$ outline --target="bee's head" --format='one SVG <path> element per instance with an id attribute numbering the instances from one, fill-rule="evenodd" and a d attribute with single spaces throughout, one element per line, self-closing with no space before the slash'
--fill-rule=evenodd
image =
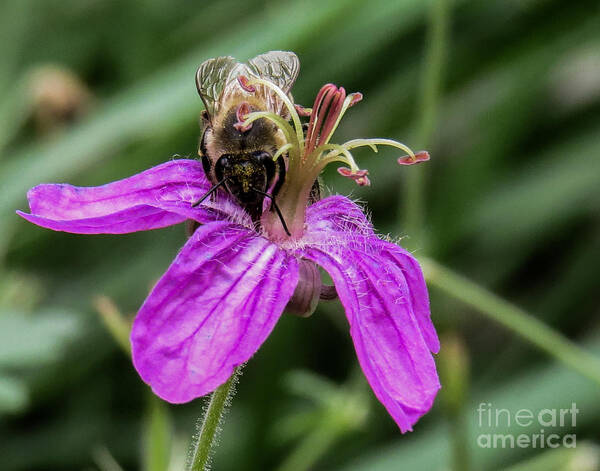
<path id="1" fill-rule="evenodd" d="M 267 190 L 269 184 L 273 177 L 275 170 L 274 163 L 270 154 L 265 151 L 254 151 L 254 152 L 238 154 L 224 154 L 218 160 L 215 166 L 215 175 L 219 181 L 224 180 L 224 184 L 228 192 L 237 199 L 240 204 L 245 207 L 254 206 L 262 208 L 263 195 Z"/>

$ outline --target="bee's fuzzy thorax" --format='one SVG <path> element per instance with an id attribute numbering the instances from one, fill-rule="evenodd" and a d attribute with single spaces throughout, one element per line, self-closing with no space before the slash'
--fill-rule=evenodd
<path id="1" fill-rule="evenodd" d="M 233 125 L 237 123 L 237 110 L 238 104 L 234 104 L 221 114 L 217 115 L 213 121 L 213 124 L 207 129 L 206 140 L 206 146 L 207 152 L 212 159 L 217 159 L 224 154 L 238 154 L 262 150 L 274 153 L 277 149 L 278 144 L 277 129 L 272 123 L 266 120 L 258 120 L 245 132 L 239 130 Z M 253 111 L 260 110 L 251 104 L 249 108 Z"/>

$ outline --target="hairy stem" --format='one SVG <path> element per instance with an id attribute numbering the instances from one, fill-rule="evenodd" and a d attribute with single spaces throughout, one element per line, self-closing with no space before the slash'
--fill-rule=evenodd
<path id="1" fill-rule="evenodd" d="M 421 261 L 427 281 L 451 296 L 466 303 L 497 322 L 555 358 L 570 368 L 600 385 L 600 359 L 581 348 L 544 323 L 518 307 L 506 301 L 466 278 L 430 259 L 422 258 Z"/>
<path id="2" fill-rule="evenodd" d="M 188 471 L 206 471 L 211 452 L 215 444 L 220 425 L 223 419 L 224 414 L 235 388 L 241 367 L 237 367 L 234 371 L 231 377 L 214 391 L 211 396 L 210 401 L 203 418 L 199 433 L 196 440 L 192 443 L 192 451 L 190 463 L 188 467 Z"/>

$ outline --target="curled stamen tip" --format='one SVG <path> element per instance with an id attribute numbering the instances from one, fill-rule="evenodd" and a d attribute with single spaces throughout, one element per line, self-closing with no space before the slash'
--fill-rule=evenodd
<path id="1" fill-rule="evenodd" d="M 245 132 L 252 128 L 252 122 L 244 126 L 244 122 L 247 118 L 247 116 L 251 111 L 250 105 L 246 102 L 242 102 L 237 108 L 236 113 L 237 122 L 233 125 L 235 129 L 241 132 Z"/>
<path id="2" fill-rule="evenodd" d="M 345 167 L 341 167 L 337 169 L 339 174 L 345 177 L 350 178 L 356 182 L 360 186 L 370 186 L 370 181 L 368 177 L 368 170 L 362 169 L 354 171 L 351 169 Z"/>
<path id="3" fill-rule="evenodd" d="M 359 102 L 363 99 L 363 97 L 362 93 L 358 92 L 353 92 L 355 93 L 350 94 L 351 99 L 348 106 L 350 107 L 353 106 Z"/>
<path id="4" fill-rule="evenodd" d="M 427 161 L 431 158 L 427 151 L 420 151 L 413 156 L 408 155 L 398 158 L 398 164 L 403 165 L 410 165 Z"/>
<path id="5" fill-rule="evenodd" d="M 307 108 L 297 104 L 294 104 L 294 106 L 296 110 L 300 116 L 306 117 L 310 116 L 312 112 L 312 108 Z"/>
<path id="6" fill-rule="evenodd" d="M 246 132 L 252 128 L 252 123 L 250 123 L 246 125 L 245 126 L 243 122 L 238 122 L 233 125 L 235 129 L 242 133 Z"/>
<path id="7" fill-rule="evenodd" d="M 250 82 L 249 78 L 243 75 L 241 75 L 237 77 L 238 82 L 241 87 L 241 88 L 250 93 L 252 93 L 256 91 L 255 87 L 250 84 Z"/>

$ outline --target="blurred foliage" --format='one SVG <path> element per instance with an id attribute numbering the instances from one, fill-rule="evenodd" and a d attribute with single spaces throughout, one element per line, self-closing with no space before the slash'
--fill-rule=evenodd
<path id="1" fill-rule="evenodd" d="M 108 296 L 130 319 L 186 238 L 182 227 L 122 236 L 78 236 L 42 230 L 19 219 L 13 210 L 26 208 L 25 191 L 40 182 L 65 181 L 80 185 L 95 185 L 122 178 L 178 155 L 195 156 L 201 105 L 192 80 L 198 63 L 217 55 L 234 55 L 242 60 L 271 49 L 292 49 L 301 57 L 302 71 L 293 93 L 297 102 L 309 105 L 320 85 L 330 81 L 364 93 L 365 100 L 351 111 L 339 130 L 340 138 L 385 136 L 416 144 L 428 11 L 433 1 L 411 0 L 266 1 L 262 0 L 203 2 L 147 0 L 5 0 L 0 3 L 0 323 L 0 466 L 3 470 L 165 469 L 171 445 L 171 469 L 181 469 L 202 400 L 179 406 L 157 405 L 110 334 L 96 310 L 98 296 Z M 600 8 L 596 0 L 456 0 L 448 3 L 450 22 L 444 60 L 444 82 L 430 145 L 432 160 L 423 166 L 426 184 L 423 241 L 411 239 L 410 244 L 518 304 L 575 341 L 598 351 L 600 253 Z M 309 320 L 285 315 L 268 341 L 246 367 L 213 460 L 213 469 L 272 469 L 290 462 L 294 452 L 313 440 L 321 446 L 311 470 L 448 469 L 453 421 L 441 402 L 404 437 L 356 373 L 356 361 L 339 302 L 323 304 Z M 597 463 L 600 408 L 597 385 L 565 369 L 453 299 L 432 290 L 433 318 L 440 331 L 459 336 L 470 360 L 470 388 L 463 406 L 474 470 L 544 469 L 547 462 Z M 484 450 L 475 446 L 477 404 L 487 401 L 509 409 L 567 407 L 574 401 L 582 411 L 576 430 L 578 442 L 588 442 L 577 455 L 548 455 L 541 449 Z M 395 166 L 391 150 L 356 154 L 371 172 L 372 188 L 356 188 L 329 171 L 325 176 L 327 186 L 367 202 L 380 232 L 411 237 L 403 227 L 403 206 L 397 204 L 411 169 Z M 298 381 L 322 393 L 319 400 L 298 396 Z M 61 86 L 42 83 L 47 70 L 63 71 Z M 48 87 L 60 95 L 39 93 Z M 343 422 L 343 433 L 330 431 Z"/>

